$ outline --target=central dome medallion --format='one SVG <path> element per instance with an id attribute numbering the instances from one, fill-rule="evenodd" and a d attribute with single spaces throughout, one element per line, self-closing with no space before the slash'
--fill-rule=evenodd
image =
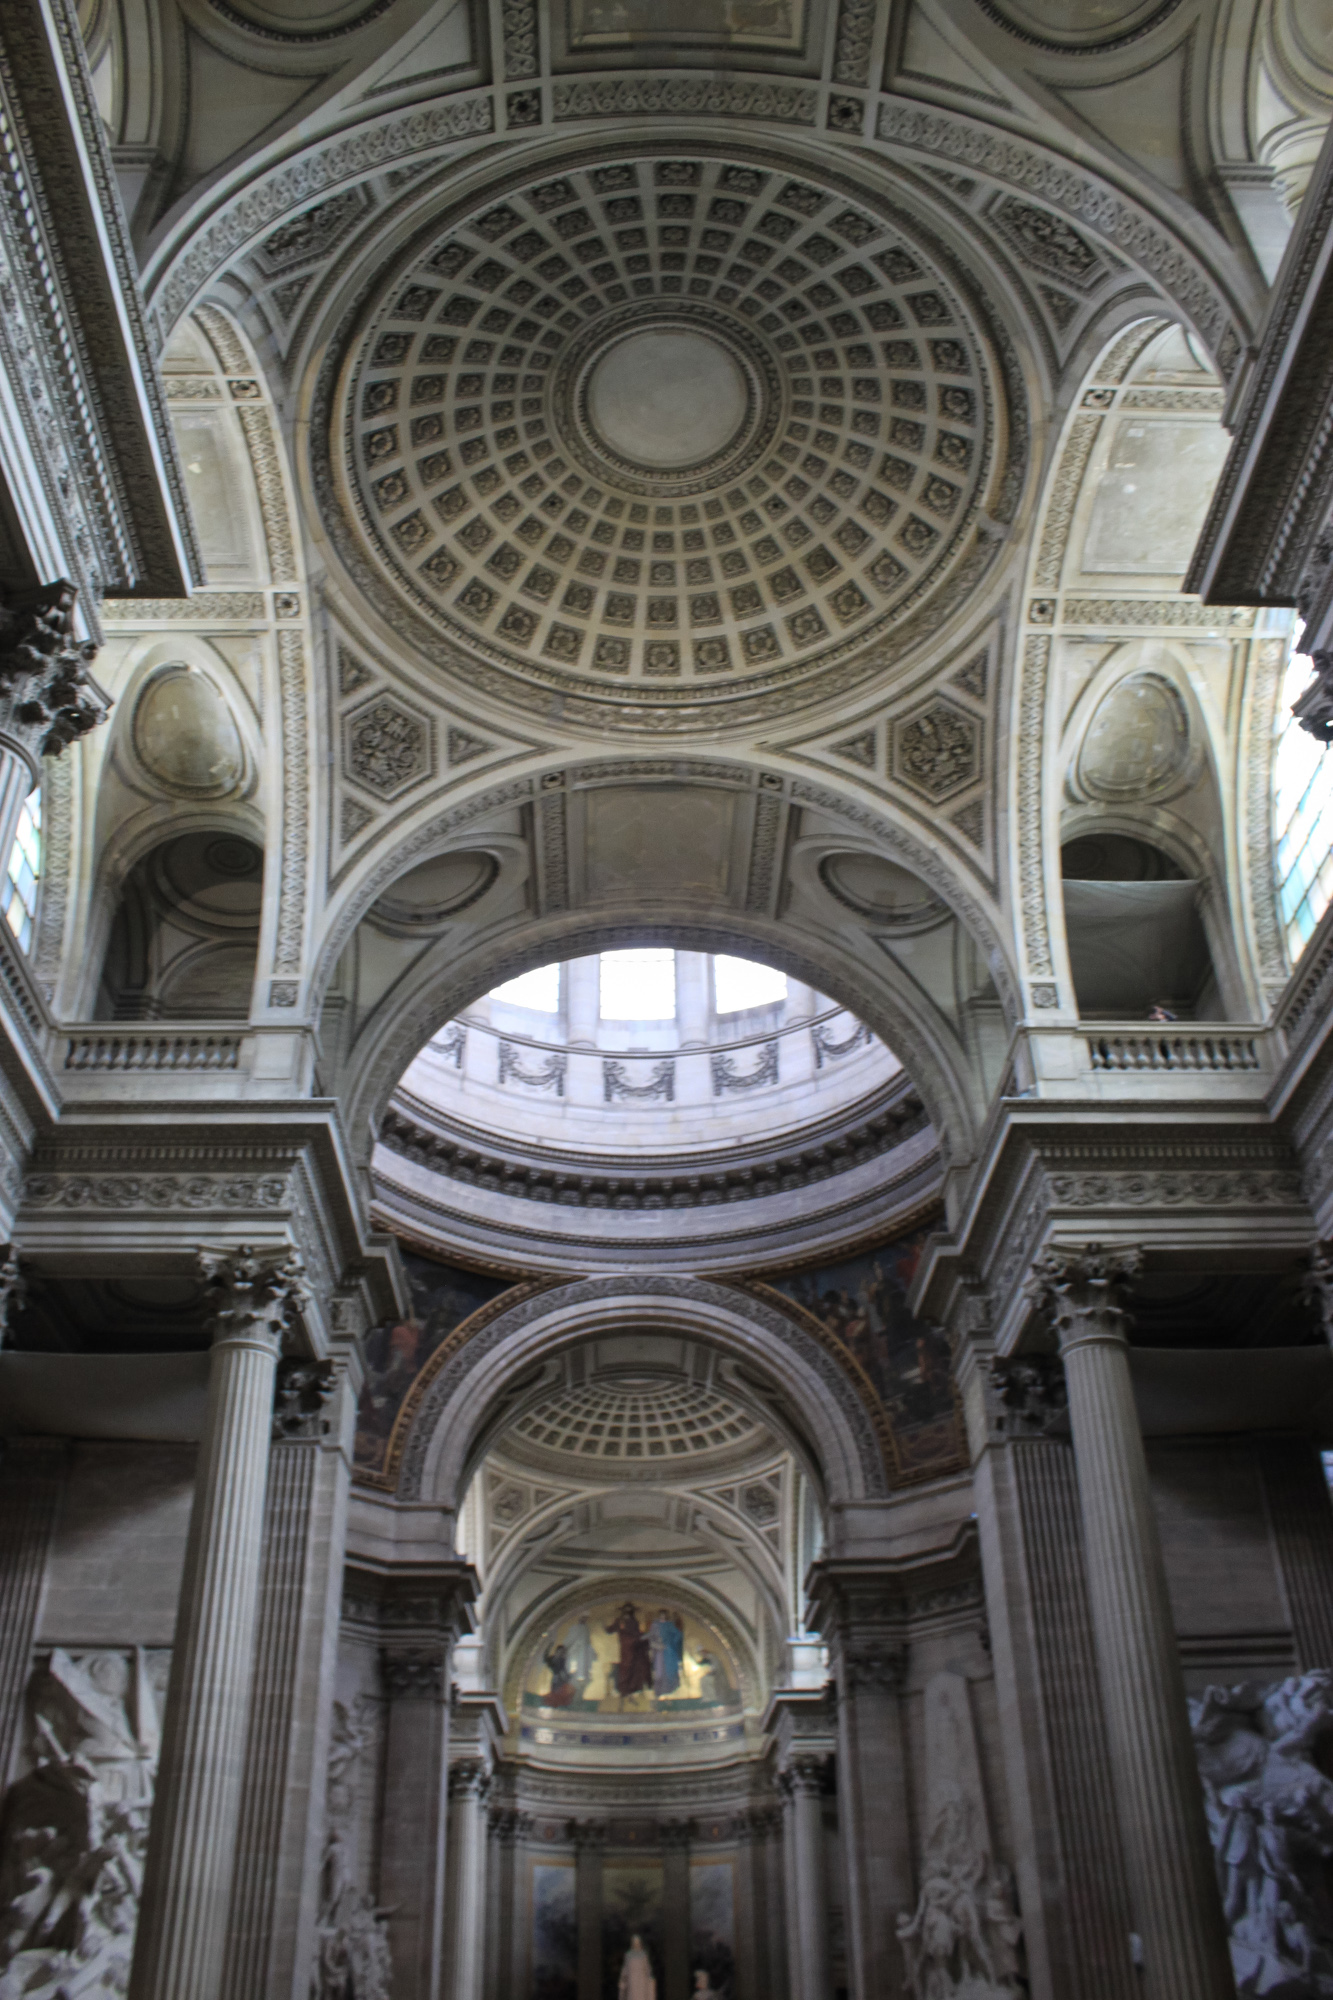
<path id="1" fill-rule="evenodd" d="M 592 430 L 617 456 L 647 471 L 675 471 L 714 458 L 733 440 L 747 414 L 751 399 L 744 371 L 719 341 L 684 327 L 634 332 L 620 339 L 593 364 L 586 383 L 586 408 Z"/>
<path id="2" fill-rule="evenodd" d="M 651 155 L 575 163 L 454 215 L 384 277 L 348 350 L 328 361 L 314 433 L 317 481 L 332 536 L 361 591 L 419 655 L 500 699 L 545 707 L 559 696 L 568 720 L 615 728 L 715 728 L 718 703 L 751 720 L 793 707 L 883 670 L 887 637 L 903 660 L 961 609 L 1002 542 L 990 526 L 1013 515 L 1021 462 L 994 346 L 946 260 L 885 205 L 764 161 Z"/>

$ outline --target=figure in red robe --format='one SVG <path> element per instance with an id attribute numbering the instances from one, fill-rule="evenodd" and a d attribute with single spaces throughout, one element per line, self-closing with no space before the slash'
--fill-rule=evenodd
<path id="1" fill-rule="evenodd" d="M 634 1606 L 628 1602 L 623 1605 L 614 1622 L 606 1628 L 608 1633 L 619 1638 L 620 1656 L 615 1675 L 617 1693 L 624 1698 L 651 1686 L 653 1675 L 651 1650 L 647 1633 L 641 1629 Z"/>

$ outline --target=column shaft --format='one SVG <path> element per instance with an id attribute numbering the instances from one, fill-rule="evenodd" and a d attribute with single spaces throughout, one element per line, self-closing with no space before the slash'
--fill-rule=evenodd
<path id="1" fill-rule="evenodd" d="M 293 1405 L 271 1447 L 258 1632 L 235 1882 L 223 1987 L 224 2000 L 306 2000 L 318 1908 L 333 1682 L 336 1664 L 355 1402 L 344 1366 L 283 1363 L 281 1401 Z"/>
<path id="2" fill-rule="evenodd" d="M 677 1837 L 665 1842 L 663 1848 L 663 1905 L 664 1927 L 662 2000 L 688 2000 L 691 1984 L 691 1931 L 688 1845 Z"/>
<path id="3" fill-rule="evenodd" d="M 1192 1740 L 1124 1335 L 1101 1315 L 1079 1312 L 1066 1322 L 1062 1338 L 1084 1531 L 1089 1587 L 1117 1801 L 1138 1929 L 1143 1945 L 1146 1990 L 1153 2000 L 1223 2000 L 1235 1991 Z"/>
<path id="4" fill-rule="evenodd" d="M 576 1906 L 578 1969 L 578 2000 L 602 2000 L 602 1851 L 600 1841 L 586 1840 L 579 1843 L 576 1849 Z"/>
<path id="5" fill-rule="evenodd" d="M 838 1792 L 846 1897 L 846 1936 L 851 1990 L 854 2000 L 887 2000 L 904 1992 L 904 1961 L 895 1930 L 897 1914 L 914 1906 L 916 1891 L 910 1841 L 907 1777 L 898 1693 L 891 1685 L 861 1674 L 844 1654 L 845 1665 L 840 1676 L 838 1710 Z"/>
<path id="6" fill-rule="evenodd" d="M 1298 1669 L 1303 1672 L 1318 1667 L 1333 1667 L 1333 1508 L 1316 1445 L 1308 1437 L 1263 1438 L 1259 1448 L 1270 1525 L 1288 1609 Z"/>
<path id="7" fill-rule="evenodd" d="M 449 1781 L 449 1833 L 446 1935 L 447 1966 L 444 1990 L 448 2000 L 481 2000 L 485 1911 L 485 1793 L 488 1778 L 482 1766 L 469 1762 L 452 1766 Z"/>
<path id="8" fill-rule="evenodd" d="M 47 1440 L 6 1440 L 0 1475 L 0 1794 L 3 1790 L 15 1755 L 25 1689 L 28 1681 L 48 1553 L 67 1464 L 67 1447 Z"/>
<path id="9" fill-rule="evenodd" d="M 133 2000 L 214 2000 L 220 1988 L 240 1808 L 258 1600 L 277 1338 L 268 1328 L 224 1336 L 213 1349 L 206 1422 L 191 1518 L 130 1990 Z"/>
<path id="10" fill-rule="evenodd" d="M 830 1968 L 823 1805 L 819 1781 L 799 1776 L 792 1781 L 788 1823 L 795 1916 L 791 1955 L 791 2000 L 829 2000 Z"/>
<path id="11" fill-rule="evenodd" d="M 381 1820 L 379 1895 L 387 1912 L 395 2000 L 440 2000 L 443 1974 L 444 1894 L 447 1841 L 447 1780 L 449 1725 L 448 1653 L 439 1649 L 386 1649 L 384 1667 L 388 1703 L 383 1810 Z"/>

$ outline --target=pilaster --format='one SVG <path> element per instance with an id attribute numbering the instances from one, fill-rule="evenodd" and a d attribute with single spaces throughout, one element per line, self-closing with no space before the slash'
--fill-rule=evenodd
<path id="1" fill-rule="evenodd" d="M 67 1465 L 67 1446 L 53 1439 L 5 1439 L 0 1460 L 0 1793 L 6 1784 L 16 1748 L 24 1694 L 29 1674 L 48 1554 Z"/>
<path id="2" fill-rule="evenodd" d="M 836 1749 L 835 1722 L 827 1692 L 777 1691 L 770 1699 L 763 1725 L 773 1739 L 778 1790 L 783 1800 L 787 1889 L 786 1916 L 787 1956 L 790 2000 L 831 2000 L 832 1983 L 827 1896 L 827 1866 L 824 1801 L 832 1782 Z"/>

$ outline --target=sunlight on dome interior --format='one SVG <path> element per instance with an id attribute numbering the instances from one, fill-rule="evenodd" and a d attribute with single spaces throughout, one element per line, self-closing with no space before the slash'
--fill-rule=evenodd
<path id="1" fill-rule="evenodd" d="M 557 1013 L 560 1005 L 560 964 L 557 962 L 531 970 L 492 989 L 489 998 L 538 1012 Z"/>
<path id="2" fill-rule="evenodd" d="M 718 955 L 713 962 L 715 1002 L 717 1014 L 724 1014 L 777 1004 L 787 998 L 788 984 L 786 975 L 770 967 L 730 955 Z"/>
<path id="3" fill-rule="evenodd" d="M 676 1015 L 676 978 L 675 953 L 673 949 L 652 947 L 606 952 L 600 956 L 600 1017 L 605 1020 L 670 1020 Z"/>
<path id="4" fill-rule="evenodd" d="M 1274 768 L 1274 826 L 1280 909 L 1288 951 L 1293 961 L 1298 959 L 1333 896 L 1333 766 L 1326 747 L 1304 730 L 1290 711 L 1308 685 L 1315 670 L 1309 657 L 1299 650 L 1303 627 L 1296 625 L 1278 709 L 1278 738 Z"/>

